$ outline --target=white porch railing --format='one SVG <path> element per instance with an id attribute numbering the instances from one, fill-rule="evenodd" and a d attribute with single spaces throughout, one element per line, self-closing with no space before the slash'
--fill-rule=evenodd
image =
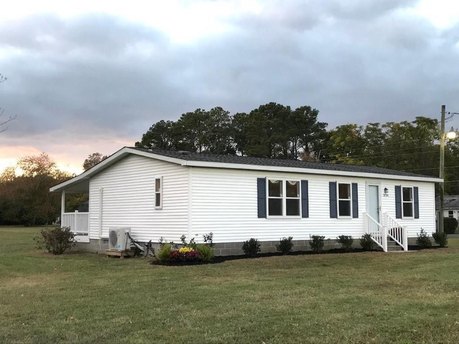
<path id="1" fill-rule="evenodd" d="M 75 240 L 78 242 L 89 242 L 89 212 L 80 212 L 76 211 L 72 213 L 63 213 L 61 221 L 61 227 L 70 227 L 71 231 L 75 234 Z"/>
<path id="2" fill-rule="evenodd" d="M 384 252 L 387 252 L 387 232 L 386 227 L 383 226 L 367 213 L 364 213 L 364 224 L 368 234 L 370 234 L 374 242 L 382 248 Z"/>
<path id="3" fill-rule="evenodd" d="M 375 242 L 382 248 L 384 252 L 388 252 L 388 238 L 392 239 L 396 244 L 402 247 L 404 251 L 408 251 L 408 240 L 406 228 L 398 223 L 396 220 L 386 213 L 382 213 L 382 224 L 377 221 L 367 213 L 364 213 L 364 225 L 366 230 L 368 234 L 370 234 L 374 242 Z"/>
<path id="4" fill-rule="evenodd" d="M 389 237 L 399 245 L 406 251 L 408 250 L 408 240 L 406 228 L 398 223 L 396 220 L 386 213 L 384 213 L 382 219 L 382 223 L 385 228 L 387 228 L 387 233 Z"/>

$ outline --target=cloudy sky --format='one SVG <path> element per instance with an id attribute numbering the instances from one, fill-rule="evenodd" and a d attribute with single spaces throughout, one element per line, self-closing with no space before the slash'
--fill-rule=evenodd
<path id="1" fill-rule="evenodd" d="M 0 73 L 9 79 L 0 84 L 0 107 L 4 109 L 3 120 L 9 115 L 18 116 L 0 136 L 0 170 L 15 163 L 18 157 L 46 152 L 64 169 L 79 173 L 84 159 L 92 152 L 110 154 L 125 145 L 133 145 L 154 122 L 163 119 L 175 120 L 184 112 L 220 106 L 232 113 L 250 110 L 271 101 L 295 107 L 307 104 L 320 110 L 319 119 L 333 127 L 340 124 L 412 120 L 419 114 L 438 118 L 441 104 L 447 104 L 447 110 L 459 112 L 459 5 L 457 1 L 437 0 L 325 0 L 156 1 L 16 0 L 8 4 L 8 11 L 0 11 Z M 459 127 L 459 118 L 451 123 Z"/>

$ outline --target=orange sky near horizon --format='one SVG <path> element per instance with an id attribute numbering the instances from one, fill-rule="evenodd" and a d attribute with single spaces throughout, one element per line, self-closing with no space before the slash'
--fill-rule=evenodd
<path id="1" fill-rule="evenodd" d="M 49 151 L 43 150 L 31 145 L 12 146 L 0 147 L 0 175 L 6 167 L 15 167 L 18 160 L 23 157 L 33 155 L 38 155 L 42 153 L 47 153 L 56 164 L 59 169 L 77 175 L 83 172 L 82 166 L 85 159 L 92 153 L 99 152 L 104 155 L 110 155 L 125 146 L 133 146 L 134 140 L 114 140 L 109 142 L 92 142 L 93 144 L 87 143 L 72 145 L 53 146 Z"/>

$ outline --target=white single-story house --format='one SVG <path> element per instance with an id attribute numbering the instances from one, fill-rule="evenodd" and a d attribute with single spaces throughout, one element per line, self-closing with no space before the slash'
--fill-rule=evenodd
<path id="1" fill-rule="evenodd" d="M 422 228 L 428 233 L 435 232 L 435 197 L 434 186 L 440 179 L 382 168 L 288 160 L 192 153 L 181 151 L 152 150 L 124 147 L 94 167 L 75 177 L 51 188 L 50 192 L 62 192 L 62 226 L 69 226 L 77 234 L 82 246 L 97 250 L 106 247 L 109 228 L 129 227 L 134 239 L 141 242 L 158 242 L 162 238 L 167 241 L 179 242 L 182 235 L 202 243 L 203 235 L 212 232 L 218 255 L 241 253 L 242 242 L 252 238 L 259 239 L 264 250 L 274 249 L 280 238 L 292 236 L 297 249 L 306 248 L 311 235 L 321 235 L 328 239 L 335 239 L 340 235 L 350 235 L 356 240 L 368 232 L 384 252 L 393 244 L 408 250 L 408 238 L 416 238 Z M 89 212 L 65 212 L 66 193 L 89 193 Z"/>

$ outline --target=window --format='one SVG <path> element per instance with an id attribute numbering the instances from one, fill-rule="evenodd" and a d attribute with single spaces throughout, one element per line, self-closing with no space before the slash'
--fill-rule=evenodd
<path id="1" fill-rule="evenodd" d="M 300 216 L 300 181 L 282 180 L 274 180 L 268 179 L 268 216 Z"/>
<path id="2" fill-rule="evenodd" d="M 155 178 L 155 208 L 158 209 L 162 209 L 162 177 L 158 178 Z"/>
<path id="3" fill-rule="evenodd" d="M 448 211 L 448 217 L 450 218 L 454 218 L 454 211 Z"/>
<path id="4" fill-rule="evenodd" d="M 286 215 L 289 216 L 299 216 L 300 214 L 300 192 L 299 181 L 285 181 L 286 190 Z"/>
<path id="5" fill-rule="evenodd" d="M 402 209 L 403 213 L 402 216 L 405 217 L 413 217 L 413 188 L 411 187 L 403 187 L 402 190 Z"/>
<path id="6" fill-rule="evenodd" d="M 338 186 L 338 216 L 341 217 L 350 217 L 351 215 L 351 207 L 352 203 L 351 192 L 351 184 L 344 184 L 339 183 Z"/>

